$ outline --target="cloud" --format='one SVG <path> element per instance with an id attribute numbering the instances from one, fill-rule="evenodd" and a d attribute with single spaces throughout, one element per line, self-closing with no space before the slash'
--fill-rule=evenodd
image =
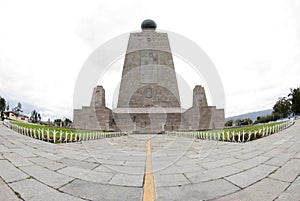
<path id="1" fill-rule="evenodd" d="M 268 1 L 264 0 L 247 2 L 234 0 L 226 1 L 211 1 L 171 2 L 154 0 L 150 2 L 137 0 L 123 1 L 55 1 L 44 2 L 28 0 L 30 1 L 1 1 L 0 14 L 0 92 L 10 97 L 41 109 L 44 116 L 72 116 L 73 102 L 73 92 L 76 79 L 81 67 L 92 51 L 106 41 L 120 34 L 140 29 L 140 23 L 147 18 L 152 18 L 158 23 L 158 28 L 173 31 L 185 36 L 196 42 L 209 56 L 218 70 L 224 85 L 226 96 L 226 116 L 272 107 L 277 98 L 289 92 L 289 88 L 300 86 L 299 80 L 300 68 L 300 16 L 299 12 L 300 4 L 298 0 L 280 1 Z M 114 84 L 119 82 L 119 71 L 111 71 L 109 75 L 117 77 L 115 81 L 108 81 L 105 87 L 108 101 L 116 89 Z"/>

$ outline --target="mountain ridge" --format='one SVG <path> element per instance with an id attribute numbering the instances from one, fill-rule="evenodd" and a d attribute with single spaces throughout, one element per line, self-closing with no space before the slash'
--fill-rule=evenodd
<path id="1" fill-rule="evenodd" d="M 255 121 L 256 120 L 258 116 L 264 116 L 272 114 L 273 109 L 265 109 L 267 110 L 262 110 L 253 112 L 245 113 L 240 115 L 228 117 L 227 116 L 226 121 L 230 120 L 234 120 L 234 121 L 238 119 L 242 119 L 249 118 L 253 121 Z"/>

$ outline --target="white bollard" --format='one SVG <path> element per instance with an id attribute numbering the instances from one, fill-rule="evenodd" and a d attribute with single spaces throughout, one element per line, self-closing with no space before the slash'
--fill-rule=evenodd
<path id="1" fill-rule="evenodd" d="M 53 143 L 57 142 L 56 141 L 56 135 L 57 131 L 55 129 L 52 131 L 53 135 Z"/>
<path id="2" fill-rule="evenodd" d="M 46 131 L 47 135 L 47 140 L 49 143 L 50 138 L 49 134 L 50 136 L 50 132 L 48 128 Z"/>
<path id="3" fill-rule="evenodd" d="M 40 135 L 40 129 L 37 130 L 38 134 L 38 139 L 41 140 Z"/>
<path id="4" fill-rule="evenodd" d="M 44 135 L 44 129 L 45 128 L 41 129 L 42 140 L 45 140 Z"/>
<path id="5" fill-rule="evenodd" d="M 71 131 L 70 135 L 70 139 L 69 142 L 72 142 L 72 138 L 73 134 Z"/>
<path id="6" fill-rule="evenodd" d="M 236 142 L 235 139 L 235 134 L 233 130 L 232 135 L 232 142 Z"/>
<path id="7" fill-rule="evenodd" d="M 248 133 L 249 135 L 247 141 L 250 141 L 252 133 L 249 131 Z"/>
<path id="8" fill-rule="evenodd" d="M 245 138 L 245 133 L 243 129 L 242 136 L 242 141 L 243 143 L 245 139 L 244 136 Z"/>
<path id="9" fill-rule="evenodd" d="M 76 131 L 75 136 L 75 142 L 78 142 L 78 135 Z"/>
<path id="10" fill-rule="evenodd" d="M 66 130 L 65 134 L 65 138 L 64 142 L 67 143 L 68 141 L 68 132 Z"/>

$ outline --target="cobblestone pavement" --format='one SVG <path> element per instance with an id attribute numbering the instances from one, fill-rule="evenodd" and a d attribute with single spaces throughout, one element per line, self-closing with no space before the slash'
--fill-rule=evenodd
<path id="1" fill-rule="evenodd" d="M 74 201 L 79 200 L 143 200 L 144 179 L 146 164 L 147 141 L 150 137 L 152 157 L 152 170 L 156 200 L 186 200 L 190 201 L 211 200 L 300 200 L 300 121 L 296 120 L 296 124 L 285 130 L 262 139 L 242 144 L 200 140 L 162 135 L 133 135 L 78 143 L 58 144 L 52 144 L 27 137 L 8 129 L 0 124 L 0 200 L 70 200 Z"/>

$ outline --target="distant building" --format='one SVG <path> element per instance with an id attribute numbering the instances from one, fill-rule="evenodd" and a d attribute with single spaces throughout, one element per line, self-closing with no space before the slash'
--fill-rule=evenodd
<path id="1" fill-rule="evenodd" d="M 26 123 L 28 122 L 29 118 L 28 116 L 16 113 L 17 112 L 9 111 L 5 111 L 3 112 L 4 114 L 4 118 L 13 120 L 20 121 Z"/>

